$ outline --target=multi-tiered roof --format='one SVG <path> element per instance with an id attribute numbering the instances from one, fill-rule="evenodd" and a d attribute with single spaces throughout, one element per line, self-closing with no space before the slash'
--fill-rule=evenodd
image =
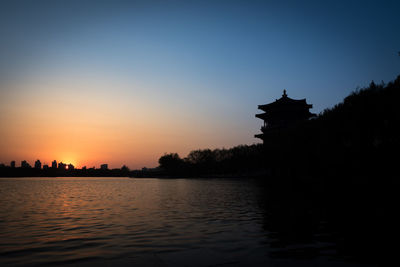
<path id="1" fill-rule="evenodd" d="M 306 99 L 297 100 L 289 98 L 286 93 L 285 89 L 281 98 L 269 104 L 261 105 L 257 108 L 265 112 L 254 116 L 263 120 L 264 124 L 261 129 L 262 133 L 254 136 L 265 141 L 266 134 L 272 131 L 278 130 L 292 126 L 296 124 L 301 121 L 307 120 L 315 115 L 308 110 L 313 107 L 311 104 L 307 104 Z"/>

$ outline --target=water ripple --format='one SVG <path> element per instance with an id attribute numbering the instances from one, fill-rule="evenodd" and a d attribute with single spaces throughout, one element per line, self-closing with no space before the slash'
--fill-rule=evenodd
<path id="1" fill-rule="evenodd" d="M 253 258 L 260 258 L 263 264 L 269 260 L 265 253 L 269 248 L 268 237 L 262 223 L 264 215 L 257 204 L 254 186 L 250 183 L 225 180 L 210 180 L 180 179 L 175 180 L 112 178 L 22 178 L 17 181 L 13 179 L 0 179 L 0 260 L 0 265 L 10 266 L 63 265 L 134 265 L 172 266 L 190 262 L 195 265 L 206 263 L 236 265 Z"/>

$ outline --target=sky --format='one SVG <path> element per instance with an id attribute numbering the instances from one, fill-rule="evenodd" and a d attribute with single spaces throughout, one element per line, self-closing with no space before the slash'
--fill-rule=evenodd
<path id="1" fill-rule="evenodd" d="M 157 166 L 159 157 L 166 153 L 177 152 L 182 158 L 195 149 L 232 147 L 237 145 L 259 143 L 255 136 L 260 130 L 262 121 L 256 118 L 257 105 L 269 103 L 280 97 L 284 88 L 293 99 L 305 99 L 314 106 L 311 112 L 318 113 L 332 107 L 353 91 L 368 85 L 373 80 L 378 83 L 391 81 L 400 74 L 400 33 L 400 1 L 217 1 L 58 1 L 0 1 L 0 163 L 26 160 L 32 165 L 37 158 L 47 165 L 54 160 L 90 167 L 106 163 L 112 168 L 118 168 L 125 164 L 132 169 Z"/>

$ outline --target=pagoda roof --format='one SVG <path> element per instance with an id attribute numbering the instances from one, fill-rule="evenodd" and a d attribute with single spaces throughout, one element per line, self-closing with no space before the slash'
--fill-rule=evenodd
<path id="1" fill-rule="evenodd" d="M 273 102 L 268 104 L 262 105 L 258 105 L 258 109 L 260 109 L 264 111 L 269 111 L 269 110 L 277 108 L 288 105 L 293 106 L 303 106 L 308 108 L 312 108 L 312 105 L 306 103 L 306 99 L 302 99 L 298 100 L 294 99 L 288 97 L 286 93 L 286 89 L 285 91 L 284 89 L 282 97 L 279 99 L 277 99 Z"/>
<path id="2" fill-rule="evenodd" d="M 269 117 L 268 116 L 266 113 L 262 113 L 260 114 L 256 114 L 255 117 L 265 120 Z"/>

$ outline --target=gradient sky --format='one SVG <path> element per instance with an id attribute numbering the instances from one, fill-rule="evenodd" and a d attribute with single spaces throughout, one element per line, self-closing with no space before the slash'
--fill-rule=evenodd
<path id="1" fill-rule="evenodd" d="M 257 105 L 270 102 L 281 96 L 283 89 L 287 89 L 290 98 L 304 98 L 315 107 L 311 111 L 317 113 L 336 104 L 356 88 L 368 85 L 372 80 L 388 82 L 400 74 L 400 1 L 150 1 L 81 1 L 0 1 L 0 161 L 8 165 L 11 160 L 21 161 L 25 159 L 32 164 L 37 159 L 49 164 L 53 159 L 88 167 L 109 163 L 110 167 L 121 167 L 124 163 L 131 168 L 156 167 L 158 158 L 166 152 L 177 152 L 182 156 L 195 149 L 231 147 L 236 145 L 258 143 L 254 137 L 263 122 L 253 116 L 258 112 Z"/>

